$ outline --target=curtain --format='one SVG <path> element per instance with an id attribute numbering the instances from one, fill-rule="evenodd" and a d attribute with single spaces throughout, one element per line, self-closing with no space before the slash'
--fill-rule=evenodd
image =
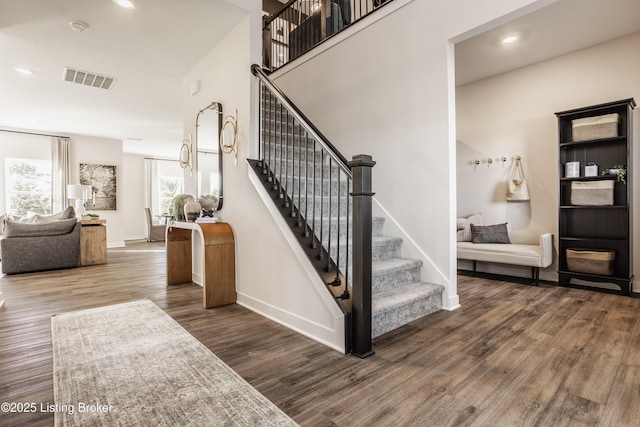
<path id="1" fill-rule="evenodd" d="M 70 139 L 65 137 L 53 137 L 52 142 L 52 195 L 51 199 L 52 203 L 52 212 L 59 212 L 66 208 L 67 204 L 67 186 L 70 182 L 71 167 L 70 166 Z"/>
<path id="2" fill-rule="evenodd" d="M 145 161 L 145 207 L 151 209 L 152 216 L 159 215 L 159 193 L 158 185 L 155 184 L 158 182 L 159 164 L 159 160 L 146 158 Z"/>

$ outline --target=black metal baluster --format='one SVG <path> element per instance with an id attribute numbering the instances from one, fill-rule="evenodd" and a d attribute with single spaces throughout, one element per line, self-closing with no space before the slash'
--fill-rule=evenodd
<path id="1" fill-rule="evenodd" d="M 278 196 L 280 199 L 284 199 L 284 207 L 287 208 L 289 207 L 289 203 L 287 195 L 288 193 L 288 146 L 289 124 L 289 114 L 288 110 L 285 110 L 285 121 L 284 146 L 284 180 L 285 181 L 281 180 L 280 185 L 281 190 Z M 282 149 L 281 151 L 281 158 L 282 156 Z"/>
<path id="2" fill-rule="evenodd" d="M 315 231 L 316 225 L 315 197 L 316 189 L 316 142 L 314 138 L 313 143 L 313 164 L 312 168 L 313 182 L 313 190 L 311 195 L 312 207 L 312 239 L 311 248 L 317 248 L 316 239 L 316 235 Z"/>
<path id="3" fill-rule="evenodd" d="M 278 133 L 278 145 L 280 148 L 280 153 L 279 157 L 276 151 L 275 155 L 276 165 L 274 165 L 277 170 L 277 174 L 279 178 L 277 181 L 274 177 L 274 181 L 272 189 L 274 190 L 278 190 L 280 195 L 282 191 L 281 189 L 282 179 L 282 129 L 283 125 L 282 120 L 282 105 L 278 102 L 280 113 L 280 118 L 276 120 L 279 125 L 280 130 Z M 278 163 L 278 156 L 280 161 Z"/>
<path id="4" fill-rule="evenodd" d="M 297 170 L 298 180 L 298 201 L 297 205 L 295 203 L 295 199 L 292 205 L 291 212 L 290 216 L 293 218 L 297 217 L 297 220 L 295 224 L 299 228 L 302 224 L 300 218 L 301 198 L 300 200 L 302 180 L 301 179 L 302 164 L 301 163 L 301 145 L 300 128 L 298 125 L 298 131 L 296 134 L 295 127 L 295 121 L 294 123 L 294 129 L 292 130 L 294 136 L 293 141 L 294 157 L 295 155 L 295 140 L 298 140 Z M 294 184 L 292 188 L 293 193 L 292 200 L 295 195 L 295 178 L 294 180 Z M 297 206 L 297 213 L 294 207 Z M 295 172 L 295 165 L 294 170 Z"/>
<path id="5" fill-rule="evenodd" d="M 307 132 L 304 129 L 303 131 L 305 143 L 305 208 L 303 236 L 308 239 L 309 235 L 309 216 L 308 212 L 309 200 L 309 190 L 311 186 L 309 184 L 310 177 L 309 176 L 309 164 L 308 145 L 309 145 Z M 314 157 L 315 160 L 315 154 Z"/>
<path id="6" fill-rule="evenodd" d="M 322 254 L 323 234 L 323 199 L 324 177 L 324 154 L 322 150 L 320 153 L 320 160 L 319 164 L 320 170 L 320 174 L 319 209 L 319 223 L 320 231 L 319 235 L 320 251 L 318 255 L 318 259 L 323 260 Z M 318 196 L 314 194 L 314 200 Z"/>
<path id="7" fill-rule="evenodd" d="M 351 298 L 348 287 L 349 285 L 349 264 L 350 260 L 349 253 L 349 230 L 351 222 L 349 205 L 350 203 L 350 179 L 347 175 L 347 181 L 346 194 L 345 196 L 347 204 L 346 205 L 346 236 L 345 241 L 346 245 L 345 264 L 345 271 L 344 275 L 345 281 L 344 291 L 339 298 L 343 300 Z"/>
<path id="8" fill-rule="evenodd" d="M 332 192 L 331 188 L 332 184 L 332 159 L 333 158 L 329 157 L 329 167 L 328 198 L 328 229 L 327 236 L 328 234 L 327 252 L 329 255 L 327 258 L 327 263 L 325 269 L 326 272 L 330 272 L 332 271 L 330 251 L 331 251 L 331 240 L 332 218 Z"/>
<path id="9" fill-rule="evenodd" d="M 267 162 L 269 161 L 271 134 L 271 110 L 270 106 L 271 100 L 271 94 L 266 90 L 267 88 L 263 84 L 262 89 L 264 96 L 264 103 L 263 107 L 264 109 L 263 116 L 267 122 L 265 128 L 266 126 L 267 135 L 263 144 L 263 155 L 264 159 L 262 163 L 262 175 L 268 175 Z"/>
<path id="10" fill-rule="evenodd" d="M 338 286 L 342 283 L 339 276 L 340 262 L 340 225 L 341 219 L 340 215 L 341 209 L 341 193 L 340 189 L 341 181 L 340 182 L 341 171 L 339 168 L 337 171 L 337 209 L 337 222 L 336 226 L 337 232 L 337 236 L 336 240 L 337 246 L 337 250 L 335 264 L 337 266 L 336 271 L 336 275 L 333 282 L 330 284 L 333 286 Z M 348 247 L 346 247 L 344 252 L 348 252 Z"/>

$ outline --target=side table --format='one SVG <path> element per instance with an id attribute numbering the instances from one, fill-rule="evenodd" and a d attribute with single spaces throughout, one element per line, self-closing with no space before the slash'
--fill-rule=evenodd
<path id="1" fill-rule="evenodd" d="M 82 225 L 80 239 L 80 266 L 103 264 L 107 264 L 107 252 L 106 223 L 106 219 L 84 220 L 80 221 Z"/>

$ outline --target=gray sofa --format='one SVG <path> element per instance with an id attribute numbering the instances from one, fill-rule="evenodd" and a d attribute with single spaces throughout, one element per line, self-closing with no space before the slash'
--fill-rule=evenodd
<path id="1" fill-rule="evenodd" d="M 10 274 L 78 267 L 80 263 L 80 241 L 81 223 L 75 218 L 68 218 L 45 223 L 22 223 L 8 220 L 4 220 L 4 237 L 0 243 L 2 273 Z"/>

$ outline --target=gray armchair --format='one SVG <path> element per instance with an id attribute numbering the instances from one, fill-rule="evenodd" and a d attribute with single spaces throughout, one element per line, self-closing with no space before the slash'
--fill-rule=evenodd
<path id="1" fill-rule="evenodd" d="M 161 241 L 165 241 L 165 237 L 166 225 L 164 224 L 154 224 L 150 209 L 149 208 L 145 208 L 146 215 L 148 228 L 148 236 L 147 241 L 152 242 Z"/>

